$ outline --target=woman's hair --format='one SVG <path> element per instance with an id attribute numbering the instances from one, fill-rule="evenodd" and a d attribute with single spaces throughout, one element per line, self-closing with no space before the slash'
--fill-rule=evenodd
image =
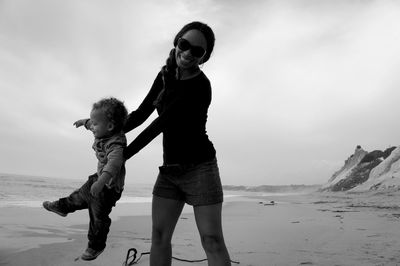
<path id="1" fill-rule="evenodd" d="M 114 125 L 114 132 L 118 132 L 121 131 L 125 124 L 127 119 L 128 113 L 128 112 L 123 102 L 115 98 L 111 97 L 109 98 L 105 98 L 93 104 L 92 110 L 99 110 L 103 111 L 108 120 L 112 122 Z"/>
<path id="2" fill-rule="evenodd" d="M 209 59 L 213 50 L 215 42 L 215 37 L 214 33 L 210 27 L 206 24 L 198 21 L 194 21 L 185 25 L 177 34 L 174 39 L 173 44 L 176 47 L 178 40 L 187 32 L 191 30 L 197 30 L 201 32 L 204 36 L 206 40 L 207 45 L 205 54 L 202 59 L 203 64 L 209 60 Z M 176 78 L 176 74 L 175 71 L 177 67 L 175 56 L 175 49 L 174 47 L 170 52 L 168 57 L 166 61 L 166 65 L 163 66 L 162 71 L 163 75 Z"/>

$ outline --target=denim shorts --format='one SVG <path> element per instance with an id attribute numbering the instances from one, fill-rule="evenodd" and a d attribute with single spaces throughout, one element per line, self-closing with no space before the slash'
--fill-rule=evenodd
<path id="1" fill-rule="evenodd" d="M 182 201 L 190 205 L 195 206 L 210 205 L 223 202 L 223 193 L 217 161 L 218 160 L 214 159 L 213 160 L 195 165 L 181 165 L 177 164 L 160 166 L 159 169 L 160 169 L 157 180 L 154 186 L 153 195 L 160 197 Z"/>

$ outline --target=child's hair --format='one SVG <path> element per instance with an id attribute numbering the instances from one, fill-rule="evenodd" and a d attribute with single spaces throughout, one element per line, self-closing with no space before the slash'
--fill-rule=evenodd
<path id="1" fill-rule="evenodd" d="M 113 97 L 109 97 L 111 98 L 104 98 L 97 102 L 93 104 L 93 110 L 102 110 L 106 116 L 108 120 L 112 122 L 114 125 L 114 132 L 118 132 L 122 130 L 126 122 L 128 114 L 128 112 L 123 102 Z"/>

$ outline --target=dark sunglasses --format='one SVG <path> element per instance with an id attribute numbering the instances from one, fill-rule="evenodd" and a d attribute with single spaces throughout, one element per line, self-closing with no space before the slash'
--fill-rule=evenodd
<path id="1" fill-rule="evenodd" d="M 177 44 L 177 46 L 180 50 L 185 51 L 190 50 L 192 56 L 199 58 L 203 57 L 205 55 L 206 51 L 205 49 L 199 46 L 192 46 L 190 42 L 183 38 L 179 38 Z"/>

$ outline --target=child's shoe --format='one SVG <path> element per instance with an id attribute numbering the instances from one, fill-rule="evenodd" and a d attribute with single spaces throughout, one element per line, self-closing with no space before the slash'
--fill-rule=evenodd
<path id="1" fill-rule="evenodd" d="M 95 250 L 91 248 L 88 247 L 85 251 L 81 256 L 81 259 L 84 260 L 88 261 L 96 259 L 104 250 L 105 249 L 99 250 Z"/>
<path id="2" fill-rule="evenodd" d="M 48 201 L 44 201 L 46 202 L 43 202 L 43 207 L 47 210 L 55 213 L 63 217 L 67 216 L 68 213 L 63 212 L 60 208 L 59 206 L 59 202 L 57 201 L 52 202 Z"/>

